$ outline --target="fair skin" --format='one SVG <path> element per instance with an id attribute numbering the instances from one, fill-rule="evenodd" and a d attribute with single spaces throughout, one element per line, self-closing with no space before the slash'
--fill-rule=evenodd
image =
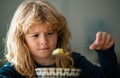
<path id="1" fill-rule="evenodd" d="M 25 39 L 25 40 L 30 51 L 32 55 L 34 60 L 38 63 L 45 66 L 48 65 L 50 65 L 54 63 L 54 56 L 52 56 L 52 52 L 55 48 L 56 50 L 57 40 L 57 33 L 53 31 L 50 30 L 46 30 L 44 27 L 44 25 L 42 25 L 36 24 L 38 25 L 33 25 L 35 26 L 30 29 L 28 34 L 26 34 Z M 104 50 L 102 51 L 106 50 L 112 46 L 115 42 L 115 40 L 113 39 L 111 35 L 105 32 L 97 32 L 96 34 L 96 38 L 94 42 L 91 44 L 89 48 L 91 49 L 89 50 Z"/>
<path id="2" fill-rule="evenodd" d="M 50 65 L 54 63 L 54 55 L 53 57 L 52 52 L 55 48 L 56 50 L 57 40 L 57 33 L 55 31 L 49 30 L 44 28 L 44 25 L 38 24 L 36 25 L 35 25 L 32 27 L 30 29 L 28 33 L 28 34 L 25 35 L 25 40 L 32 56 L 35 61 L 36 62 L 42 65 L 47 66 L 45 65 Z"/>
<path id="3" fill-rule="evenodd" d="M 89 50 L 96 50 L 94 49 L 98 50 L 102 50 L 102 51 L 106 50 L 112 46 L 114 43 L 115 45 L 115 41 L 111 35 L 105 32 L 97 32 L 95 41 L 91 44 L 89 48 L 91 49 Z"/>

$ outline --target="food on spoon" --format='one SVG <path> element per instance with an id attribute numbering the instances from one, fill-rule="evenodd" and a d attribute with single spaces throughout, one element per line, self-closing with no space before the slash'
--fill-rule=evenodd
<path id="1" fill-rule="evenodd" d="M 55 49 L 52 53 L 52 55 L 63 54 L 64 53 L 63 49 L 59 48 Z"/>

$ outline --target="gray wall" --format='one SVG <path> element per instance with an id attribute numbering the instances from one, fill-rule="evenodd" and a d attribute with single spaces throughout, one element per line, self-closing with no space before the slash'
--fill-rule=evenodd
<path id="1" fill-rule="evenodd" d="M 47 0 L 50 2 L 66 17 L 71 31 L 72 35 L 71 45 L 73 50 L 78 51 L 84 55 L 87 56 L 88 59 L 92 60 L 97 59 L 93 57 L 89 57 L 92 55 L 96 56 L 96 53 L 89 50 L 89 45 L 94 41 L 96 32 L 99 31 L 104 31 L 109 33 L 115 38 L 116 42 L 116 47 L 115 45 L 116 51 L 116 55 L 117 53 L 118 60 L 120 60 L 120 47 L 119 49 L 120 43 L 120 39 L 119 35 L 120 31 L 120 0 Z"/>
<path id="2" fill-rule="evenodd" d="M 0 36 L 0 52 L 3 52 L 4 50 L 4 38 L 5 40 L 7 30 L 13 15 L 13 14 L 15 11 L 20 2 L 24 0 L 0 0 L 0 33 L 1 31 Z"/>
<path id="3" fill-rule="evenodd" d="M 48 1 L 54 5 L 66 18 L 68 22 L 72 35 L 71 43 L 72 49 L 76 51 L 80 51 L 82 53 L 86 55 L 94 55 L 96 56 L 95 52 L 92 52 L 89 54 L 90 52 L 90 50 L 88 48 L 90 44 L 91 44 L 95 37 L 95 33 L 98 31 L 104 31 L 109 33 L 113 35 L 113 36 L 116 40 L 116 51 L 117 57 L 119 57 L 120 53 L 120 47 L 119 49 L 120 43 L 120 39 L 119 35 L 120 31 L 119 32 L 120 26 L 120 0 L 46 0 Z M 0 51 L 4 50 L 3 49 L 2 45 L 3 45 L 3 38 L 5 37 L 6 33 L 7 27 L 9 24 L 13 14 L 16 9 L 18 5 L 22 0 L 1 0 L 0 5 L 0 31 L 3 33 L 0 33 L 0 44 L 1 42 L 0 47 Z M 86 52 L 86 53 L 84 52 L 85 50 Z M 119 60 L 120 60 L 120 58 L 118 58 Z M 87 57 L 90 58 L 92 57 Z M 96 58 L 91 58 L 94 59 Z"/>

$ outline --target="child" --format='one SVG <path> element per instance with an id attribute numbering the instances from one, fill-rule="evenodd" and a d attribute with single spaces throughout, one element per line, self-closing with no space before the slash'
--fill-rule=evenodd
<path id="1" fill-rule="evenodd" d="M 64 68 L 75 68 L 82 69 L 82 70 L 79 77 L 82 78 L 116 78 L 117 74 L 118 63 L 116 57 L 114 50 L 114 46 L 115 40 L 108 33 L 104 32 L 98 32 L 96 35 L 96 39 L 90 47 L 91 50 L 96 50 L 98 54 L 100 61 L 101 68 L 91 63 L 78 53 L 72 52 L 70 47 L 69 40 L 70 36 L 71 38 L 71 34 L 67 26 L 67 23 L 65 19 L 52 5 L 47 2 L 38 0 L 35 1 L 33 0 L 30 1 L 24 1 L 18 8 L 14 15 L 7 35 L 6 44 L 7 57 L 8 63 L 3 66 L 0 70 L 0 76 L 4 78 L 6 77 L 11 78 L 24 78 L 29 77 L 27 78 L 32 78 L 36 77 L 35 70 L 35 68 L 45 68 L 49 67 Z M 57 49 L 55 48 L 62 48 L 65 53 L 70 52 L 66 55 L 60 55 L 56 56 L 52 55 L 53 50 Z M 60 60 L 63 59 L 64 57 L 64 60 Z"/>

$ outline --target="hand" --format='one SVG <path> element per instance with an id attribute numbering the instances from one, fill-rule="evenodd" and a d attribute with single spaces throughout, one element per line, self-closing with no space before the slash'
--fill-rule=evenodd
<path id="1" fill-rule="evenodd" d="M 106 50 L 112 46 L 115 42 L 115 41 L 111 35 L 105 32 L 97 32 L 95 41 L 91 44 L 89 48 L 91 49 L 89 50 L 104 50 L 102 51 Z"/>

